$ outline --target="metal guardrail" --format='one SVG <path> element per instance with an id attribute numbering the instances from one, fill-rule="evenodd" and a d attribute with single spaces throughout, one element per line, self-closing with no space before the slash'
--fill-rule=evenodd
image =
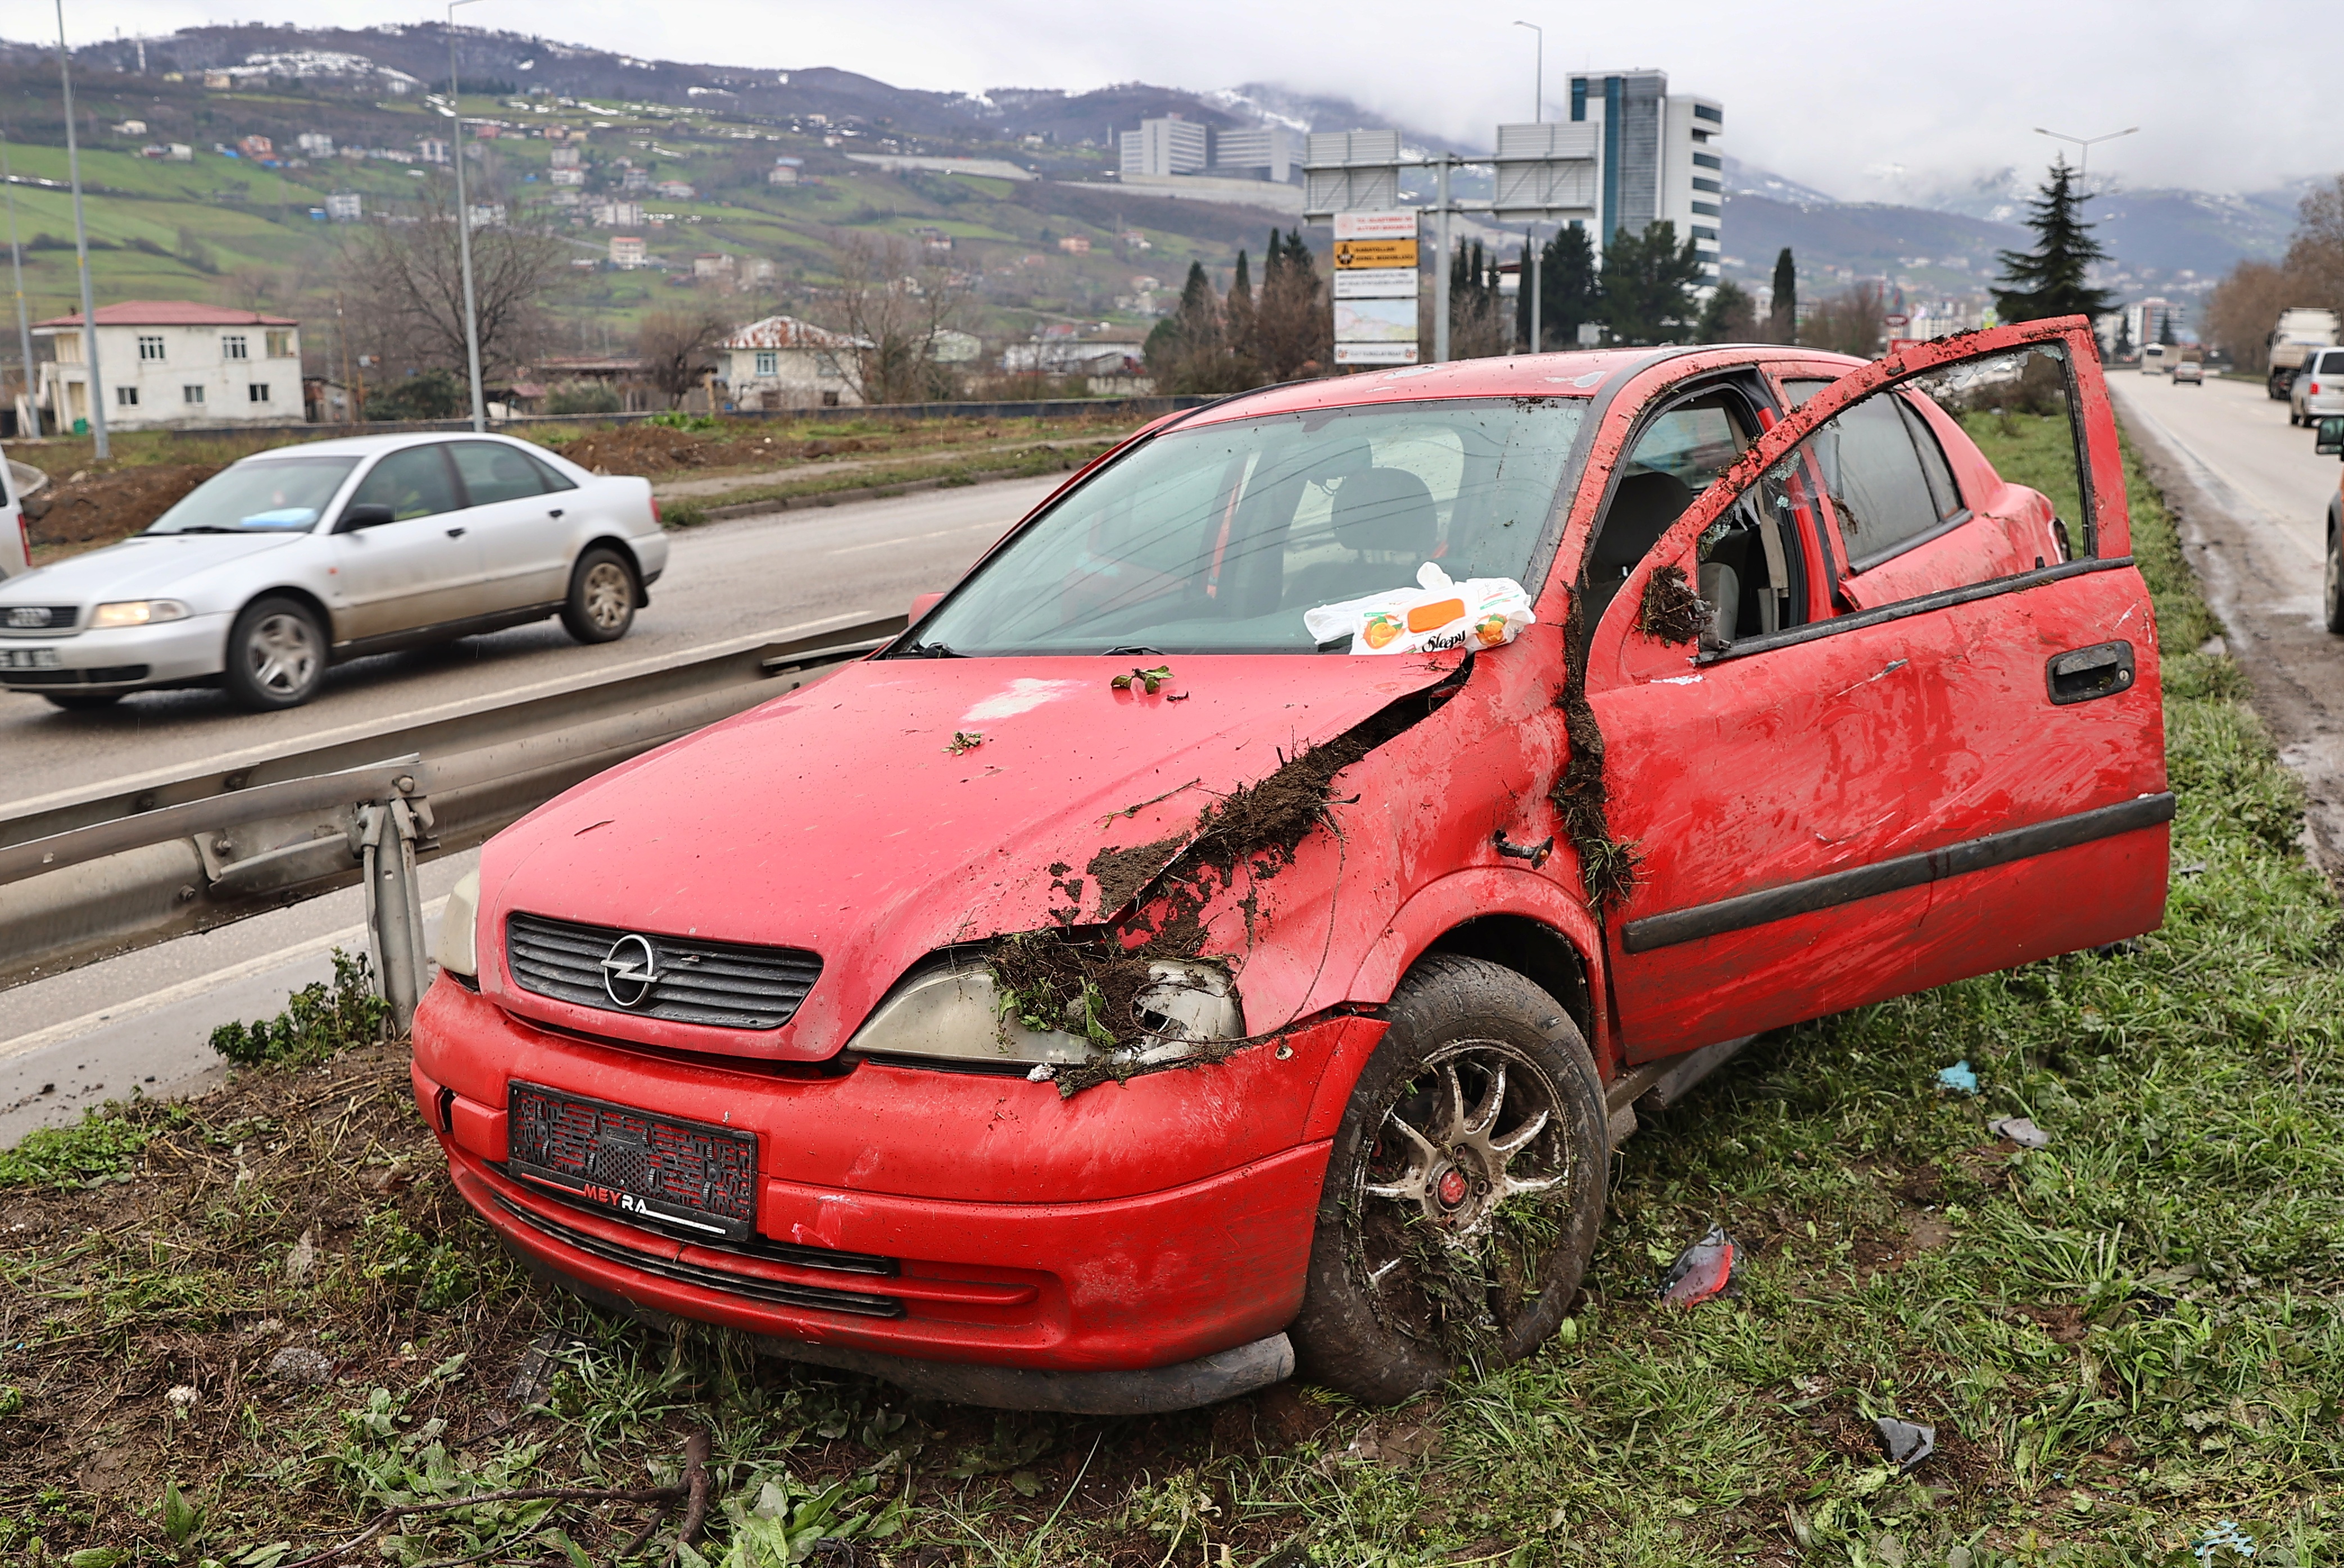
<path id="1" fill-rule="evenodd" d="M 750 639 L 512 699 L 490 699 L 419 722 L 392 724 L 231 768 L 204 769 L 0 813 L 0 989 L 264 911 L 367 879 L 369 920 L 378 971 L 402 1025 L 413 1007 L 427 948 L 412 879 L 417 860 L 475 845 L 569 788 L 625 759 L 806 684 L 826 669 L 882 647 L 907 624 L 900 616 L 831 627 L 781 640 Z"/>

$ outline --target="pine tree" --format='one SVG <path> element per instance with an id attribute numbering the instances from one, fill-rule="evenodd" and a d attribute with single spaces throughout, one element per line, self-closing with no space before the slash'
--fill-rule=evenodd
<path id="1" fill-rule="evenodd" d="M 1732 279 L 1724 279 L 1718 282 L 1702 313 L 1698 339 L 1710 344 L 1754 341 L 1757 327 L 1753 300 L 1748 292 Z"/>
<path id="2" fill-rule="evenodd" d="M 1689 238 L 1680 247 L 1672 221 L 1656 220 L 1638 237 L 1621 227 L 1604 251 L 1601 277 L 1601 314 L 1615 342 L 1651 344 L 1685 339 L 1692 328 L 1696 313 L 1692 290 L 1704 274 L 1695 242 Z"/>
<path id="3" fill-rule="evenodd" d="M 2081 315 L 2094 319 L 2117 308 L 2115 295 L 2089 286 L 2086 273 L 2093 263 L 2107 259 L 2107 254 L 2092 236 L 2093 226 L 2083 219 L 2082 209 L 2091 197 L 2083 192 L 2075 173 L 2062 159 L 2056 161 L 2026 224 L 2037 236 L 2033 251 L 2001 251 L 1998 256 L 2006 286 L 1992 290 L 2000 319 L 2010 323 Z"/>
<path id="4" fill-rule="evenodd" d="M 2130 358 L 2135 346 L 2131 339 L 2128 313 L 2120 313 L 2117 319 L 2117 328 L 2113 348 L 2112 358 L 2120 361 Z"/>
<path id="5" fill-rule="evenodd" d="M 1576 347 L 1579 326 L 1599 315 L 1599 289 L 1592 247 L 1584 226 L 1573 222 L 1561 229 L 1544 247 L 1540 271 L 1542 329 L 1549 343 L 1566 349 Z"/>
<path id="6" fill-rule="evenodd" d="M 1796 268 L 1792 249 L 1785 246 L 1780 250 L 1773 270 L 1772 300 L 1768 323 L 1768 336 L 1773 342 L 1787 345 L 1796 343 L 1797 312 Z"/>
<path id="7" fill-rule="evenodd" d="M 2164 347 L 2174 347 L 2177 345 L 2177 337 L 2174 327 L 2170 310 L 2159 313 L 2159 327 L 2157 341 Z"/>

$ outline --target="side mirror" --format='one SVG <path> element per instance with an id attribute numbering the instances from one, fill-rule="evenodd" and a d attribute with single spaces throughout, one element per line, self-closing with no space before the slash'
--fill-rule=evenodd
<path id="1" fill-rule="evenodd" d="M 2316 431 L 2315 452 L 2323 455 L 2335 455 L 2344 457 L 2344 417 L 2326 417 L 2319 421 Z"/>
<path id="2" fill-rule="evenodd" d="M 335 527 L 335 533 L 348 533 L 390 523 L 396 520 L 394 511 L 389 506 L 381 504 L 359 504 L 346 507 Z"/>
<path id="3" fill-rule="evenodd" d="M 930 592 L 916 595 L 912 601 L 908 618 L 909 624 L 915 625 L 945 596 L 943 592 Z M 2331 422 L 2344 428 L 2344 418 Z"/>

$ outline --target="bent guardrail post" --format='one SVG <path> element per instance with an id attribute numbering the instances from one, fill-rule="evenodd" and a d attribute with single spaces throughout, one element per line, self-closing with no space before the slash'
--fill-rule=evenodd
<path id="1" fill-rule="evenodd" d="M 432 820 L 429 801 L 400 793 L 359 808 L 349 835 L 362 866 L 367 926 L 379 991 L 389 1008 L 394 1038 L 409 1032 L 429 974 L 429 946 L 416 871 L 418 849 L 427 847 Z M 412 790 L 414 779 L 406 776 L 395 781 L 395 789 Z"/>

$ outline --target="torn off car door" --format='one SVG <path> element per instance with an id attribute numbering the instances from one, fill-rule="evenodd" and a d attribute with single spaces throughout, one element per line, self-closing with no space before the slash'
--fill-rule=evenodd
<path id="1" fill-rule="evenodd" d="M 1612 832 L 1638 853 L 1638 880 L 1607 921 L 1614 1007 L 1629 1058 L 1643 1060 L 2152 929 L 2161 921 L 2172 799 L 2166 791 L 2155 637 L 2145 584 L 2133 566 L 2115 428 L 2088 327 L 2076 320 L 2006 327 L 1909 348 L 1819 390 L 1685 511 L 1628 578 L 1588 648 L 1588 699 L 1603 735 Z M 1702 582 L 1704 548 L 1732 508 L 1750 503 L 1824 533 L 1842 611 L 1772 633 L 1676 640 L 1640 611 L 1671 586 Z M 1951 415 L 1957 454 L 1971 429 L 2042 487 L 1945 498 L 1908 446 L 1915 395 Z M 1945 588 L 1871 602 L 1849 586 L 1925 547 Z M 2073 556 L 2009 570 L 2014 528 L 2065 540 Z"/>

